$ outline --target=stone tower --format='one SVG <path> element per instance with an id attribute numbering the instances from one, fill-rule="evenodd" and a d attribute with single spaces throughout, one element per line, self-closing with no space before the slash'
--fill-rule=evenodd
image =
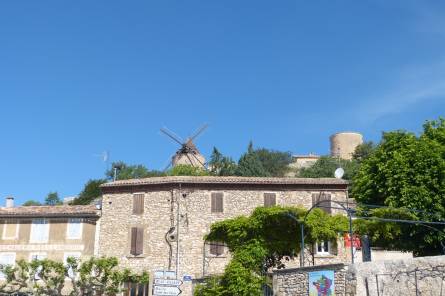
<path id="1" fill-rule="evenodd" d="M 330 147 L 332 157 L 339 157 L 342 159 L 350 160 L 357 146 L 363 144 L 363 138 L 362 134 L 355 132 L 340 132 L 335 134 L 330 137 Z"/>

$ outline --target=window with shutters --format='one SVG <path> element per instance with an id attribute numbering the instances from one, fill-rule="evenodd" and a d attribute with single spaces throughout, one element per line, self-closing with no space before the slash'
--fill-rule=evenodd
<path id="1" fill-rule="evenodd" d="M 211 212 L 214 213 L 222 213 L 223 211 L 223 193 L 212 193 L 211 196 Z"/>
<path id="2" fill-rule="evenodd" d="M 134 194 L 133 197 L 133 214 L 138 215 L 139 215 L 143 214 L 144 210 L 144 194 Z"/>
<path id="3" fill-rule="evenodd" d="M 331 214 L 331 194 L 330 194 L 322 192 L 320 193 L 313 193 L 312 196 L 312 205 L 319 203 L 319 204 L 317 207 L 321 209 L 326 212 L 326 213 Z"/>
<path id="4" fill-rule="evenodd" d="M 81 239 L 82 235 L 82 219 L 78 218 L 73 218 L 68 220 L 67 229 L 67 238 L 70 239 Z"/>
<path id="5" fill-rule="evenodd" d="M 210 255 L 216 256 L 220 256 L 224 255 L 224 252 L 225 246 L 223 243 L 219 242 L 210 242 L 209 245 L 209 251 Z"/>
<path id="6" fill-rule="evenodd" d="M 264 206 L 267 207 L 275 206 L 276 204 L 276 194 L 274 193 L 264 193 Z"/>
<path id="7" fill-rule="evenodd" d="M 3 239 L 16 239 L 18 238 L 18 234 L 19 224 L 17 220 L 8 220 L 7 222 L 6 220 L 3 229 L 3 236 L 2 234 Z"/>
<path id="8" fill-rule="evenodd" d="M 130 254 L 136 256 L 143 254 L 143 236 L 144 232 L 142 227 L 133 227 L 131 228 L 130 249 Z"/>
<path id="9" fill-rule="evenodd" d="M 47 220 L 45 219 L 33 219 L 32 221 L 30 237 L 30 242 L 33 243 L 44 243 L 48 241 L 49 231 L 49 224 Z"/>

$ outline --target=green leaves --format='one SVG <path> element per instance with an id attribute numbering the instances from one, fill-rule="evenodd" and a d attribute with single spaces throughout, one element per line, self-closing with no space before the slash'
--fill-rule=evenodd
<path id="1" fill-rule="evenodd" d="M 402 131 L 396 131 L 384 133 L 381 142 L 371 154 L 362 162 L 359 170 L 353 180 L 354 184 L 352 194 L 357 201 L 370 204 L 385 205 L 397 208 L 417 209 L 416 215 L 417 219 L 429 221 L 445 220 L 445 120 L 441 118 L 437 121 L 430 121 L 425 123 L 423 133 L 417 136 L 413 133 Z M 413 251 L 417 254 L 438 254 L 442 251 L 437 233 L 420 226 L 411 226 L 407 229 L 403 228 L 398 231 L 404 231 L 404 235 L 398 238 L 401 244 L 390 244 L 389 240 L 375 240 L 375 242 L 387 246 L 395 246 L 401 249 Z M 395 226 L 384 231 L 396 231 Z"/>
<path id="2" fill-rule="evenodd" d="M 135 274 L 126 269 L 122 271 L 118 265 L 118 259 L 110 257 L 91 258 L 84 262 L 80 262 L 75 258 L 69 257 L 66 264 L 46 259 L 29 262 L 22 260 L 18 261 L 14 267 L 10 266 L 6 266 L 1 270 L 6 274 L 7 282 L 0 284 L 0 294 L 15 295 L 15 293 L 27 293 L 31 295 L 54 296 L 62 295 L 61 291 L 67 288 L 72 289 L 70 295 L 74 296 L 107 295 L 114 295 L 124 290 L 121 285 L 125 282 L 147 283 L 149 279 L 148 273 Z M 71 282 L 65 287 L 68 278 Z"/>
<path id="3" fill-rule="evenodd" d="M 170 169 L 167 173 L 167 175 L 172 176 L 205 176 L 209 175 L 209 172 L 201 168 L 192 166 L 190 165 L 177 165 Z"/>
<path id="4" fill-rule="evenodd" d="M 205 238 L 206 240 L 224 242 L 232 253 L 232 260 L 221 277 L 212 278 L 198 288 L 194 294 L 199 296 L 214 295 L 234 296 L 239 295 L 259 295 L 262 285 L 266 283 L 264 272 L 271 267 L 283 268 L 282 259 L 294 257 L 300 250 L 300 226 L 306 213 L 305 209 L 294 207 L 259 207 L 248 217 L 242 216 L 214 223 L 209 234 Z M 339 233 L 347 230 L 348 225 L 347 218 L 341 215 L 331 216 L 319 209 L 314 209 L 308 216 L 305 224 L 306 242 L 310 244 L 323 240 L 335 240 Z"/>

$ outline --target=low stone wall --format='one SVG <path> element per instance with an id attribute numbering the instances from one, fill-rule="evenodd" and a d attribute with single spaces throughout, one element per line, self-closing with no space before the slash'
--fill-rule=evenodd
<path id="1" fill-rule="evenodd" d="M 348 266 L 343 264 L 332 264 L 330 265 L 323 265 L 300 268 L 276 270 L 273 274 L 273 285 L 274 295 L 287 296 L 287 295 L 300 296 L 304 296 L 309 295 L 309 273 L 311 272 L 325 270 L 334 270 L 335 291 L 335 295 L 355 295 L 345 293 L 347 289 L 346 284 Z"/>
<path id="2" fill-rule="evenodd" d="M 310 272 L 326 270 L 334 272 L 335 296 L 353 296 L 357 295 L 364 296 L 401 295 L 408 296 L 429 295 L 434 296 L 445 295 L 445 256 L 435 256 L 433 257 L 423 257 L 411 259 L 395 260 L 387 260 L 383 261 L 358 263 L 351 265 L 336 264 L 279 270 L 274 271 L 273 276 L 274 296 L 285 296 L 289 295 L 304 296 L 309 295 L 309 290 L 310 286 L 309 277 Z"/>
<path id="3" fill-rule="evenodd" d="M 412 259 L 396 260 L 388 260 L 376 262 L 357 263 L 348 267 L 348 272 L 355 275 L 357 279 L 356 287 L 357 295 L 381 296 L 384 295 L 404 295 L 408 296 L 413 295 L 425 295 L 434 296 L 445 295 L 445 284 L 444 280 L 445 274 L 445 256 L 435 256 L 433 257 L 421 257 Z"/>

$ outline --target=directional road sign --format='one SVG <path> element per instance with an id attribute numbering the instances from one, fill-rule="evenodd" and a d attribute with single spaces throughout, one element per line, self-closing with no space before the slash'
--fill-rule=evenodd
<path id="1" fill-rule="evenodd" d="M 171 279 L 155 279 L 154 281 L 154 285 L 159 286 L 178 286 L 182 285 L 183 282 L 181 280 Z"/>
<path id="2" fill-rule="evenodd" d="M 175 286 L 154 286 L 154 291 L 153 295 L 160 296 L 176 296 L 180 294 L 181 294 L 182 291 L 177 287 Z"/>

